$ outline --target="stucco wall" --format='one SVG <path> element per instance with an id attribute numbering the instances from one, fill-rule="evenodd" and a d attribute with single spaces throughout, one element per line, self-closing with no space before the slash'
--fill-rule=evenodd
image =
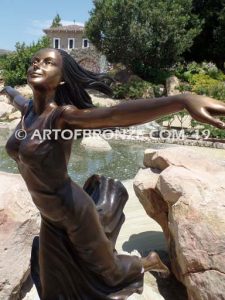
<path id="1" fill-rule="evenodd" d="M 83 39 L 87 38 L 86 37 L 82 32 L 51 32 L 47 34 L 50 37 L 51 41 L 51 45 L 53 48 L 53 39 L 56 38 L 60 38 L 60 48 L 63 49 L 68 50 L 68 39 L 70 38 L 74 38 L 75 40 L 75 48 L 82 48 Z M 89 47 L 91 48 L 93 47 L 91 43 L 89 43 Z"/>
<path id="2" fill-rule="evenodd" d="M 101 54 L 93 47 L 91 48 L 85 49 L 79 48 L 81 49 L 75 49 L 70 52 L 71 56 L 81 65 L 85 68 L 91 71 L 98 73 L 102 71 L 100 66 L 101 58 Z"/>

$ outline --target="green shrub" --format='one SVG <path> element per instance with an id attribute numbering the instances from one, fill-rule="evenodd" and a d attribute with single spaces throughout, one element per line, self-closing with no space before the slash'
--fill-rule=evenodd
<path id="1" fill-rule="evenodd" d="M 26 77 L 27 70 L 30 64 L 30 61 L 35 52 L 42 48 L 49 47 L 49 39 L 46 37 L 42 37 L 36 44 L 34 43 L 28 46 L 25 45 L 25 43 L 17 43 L 15 47 L 16 47 L 16 51 L 11 53 L 6 56 L 6 58 L 1 61 L 1 66 L 3 70 L 3 80 L 4 78 L 5 85 L 10 85 L 12 86 L 25 84 L 27 81 L 27 75 Z"/>
<path id="2" fill-rule="evenodd" d="M 206 95 L 217 99 L 220 100 L 225 100 L 225 82 L 223 82 L 219 80 L 211 78 L 209 75 L 203 74 L 195 74 L 191 77 L 190 82 L 190 83 L 192 87 L 192 91 L 197 93 L 198 94 Z"/>
<path id="3" fill-rule="evenodd" d="M 190 91 L 188 92 L 192 91 L 192 86 L 187 82 L 181 82 L 179 87 L 178 88 L 181 93 L 184 92 Z"/>
<path id="4" fill-rule="evenodd" d="M 186 91 L 190 91 L 194 92 L 198 94 L 205 95 L 215 98 L 219 100 L 225 100 L 225 76 L 223 72 L 218 69 L 216 65 L 210 62 L 204 62 L 200 64 L 192 62 L 186 65 L 179 63 L 174 68 L 175 75 L 185 82 L 181 83 L 180 90 L 181 92 Z"/>
<path id="5" fill-rule="evenodd" d="M 154 97 L 153 86 L 149 83 L 140 79 L 134 79 L 124 84 L 118 84 L 114 85 L 113 90 L 113 98 L 118 99 L 129 99 L 146 98 L 150 98 Z"/>
<path id="6" fill-rule="evenodd" d="M 200 64 L 199 64 L 195 62 L 192 62 L 188 64 L 177 63 L 174 67 L 174 71 L 176 76 L 183 80 L 190 82 L 190 79 L 191 81 L 193 75 L 198 74 L 202 74 L 209 75 L 210 78 L 222 81 L 225 80 L 225 76 L 223 72 L 216 67 L 216 65 L 211 62 L 204 62 Z"/>
<path id="7" fill-rule="evenodd" d="M 192 90 L 198 93 L 199 90 L 209 88 L 214 86 L 218 84 L 219 82 L 219 81 L 210 77 L 209 75 L 205 74 L 195 74 L 190 77 L 189 82 L 192 86 Z"/>
<path id="8" fill-rule="evenodd" d="M 225 131 L 217 128 L 213 126 L 207 124 L 203 124 L 201 123 L 202 128 L 200 129 L 199 130 L 200 135 L 206 130 L 208 130 L 210 133 L 210 138 L 215 138 L 224 139 L 225 137 Z M 200 123 L 194 120 L 192 120 L 192 123 L 191 121 L 193 127 L 199 126 Z M 224 121 L 225 121 L 225 118 L 220 118 Z"/>
<path id="9" fill-rule="evenodd" d="M 156 97 L 160 97 L 165 96 L 166 92 L 165 86 L 161 84 L 154 84 L 153 86 L 154 96 Z"/>

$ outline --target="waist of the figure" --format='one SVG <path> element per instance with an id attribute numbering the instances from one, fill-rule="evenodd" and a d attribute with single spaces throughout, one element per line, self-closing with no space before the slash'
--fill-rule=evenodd
<path id="1" fill-rule="evenodd" d="M 71 181 L 70 177 L 69 176 L 66 180 L 65 180 L 56 188 L 41 189 L 37 187 L 29 190 L 32 197 L 32 199 L 34 203 L 41 213 L 43 215 L 50 219 L 55 221 L 60 220 L 64 217 L 66 206 L 67 208 L 67 203 L 65 202 L 70 202 L 68 201 L 72 200 Z"/>
<path id="2" fill-rule="evenodd" d="M 64 176 L 64 178 L 38 178 L 38 180 L 29 179 L 24 178 L 27 184 L 28 189 L 32 196 L 39 195 L 45 196 L 43 195 L 45 195 L 50 197 L 55 195 L 59 195 L 66 189 L 70 186 L 71 182 L 71 178 L 67 175 L 68 176 Z"/>

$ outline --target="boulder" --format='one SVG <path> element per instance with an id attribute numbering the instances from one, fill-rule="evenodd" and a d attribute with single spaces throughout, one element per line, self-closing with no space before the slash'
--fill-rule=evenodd
<path id="1" fill-rule="evenodd" d="M 7 118 L 7 114 L 8 115 L 12 113 L 16 110 L 15 109 L 11 104 L 4 103 L 6 102 L 1 102 L 0 109 L 0 118 Z"/>
<path id="2" fill-rule="evenodd" d="M 18 86 L 15 87 L 18 92 L 24 97 L 28 99 L 32 98 L 33 93 L 31 89 L 27 83 L 26 85 Z"/>
<path id="3" fill-rule="evenodd" d="M 225 167 L 223 162 L 214 160 L 182 147 L 178 147 L 167 149 L 146 151 L 144 161 L 146 169 L 140 170 L 135 178 L 134 185 L 135 192 L 146 211 L 149 216 L 153 218 L 161 225 L 167 240 L 171 262 L 172 271 L 175 275 L 186 287 L 188 292 L 189 300 L 204 300 L 225 299 L 225 196 L 224 192 L 225 172 Z"/>
<path id="4" fill-rule="evenodd" d="M 80 145 L 86 149 L 86 150 L 90 150 L 103 152 L 112 150 L 112 148 L 108 142 L 98 135 L 93 135 L 95 136 L 91 136 L 85 137 L 83 138 Z"/>
<path id="5" fill-rule="evenodd" d="M 176 95 L 182 93 L 179 90 L 180 83 L 178 78 L 176 76 L 172 76 L 168 78 L 167 78 L 166 82 L 166 86 L 167 96 L 171 96 Z"/>
<path id="6" fill-rule="evenodd" d="M 7 123 L 8 128 L 10 131 L 14 131 L 14 130 L 20 121 L 20 119 L 14 119 L 14 120 Z"/>
<path id="7" fill-rule="evenodd" d="M 39 214 L 31 199 L 30 195 L 21 176 L 17 174 L 12 174 L 0 172 L 0 271 L 0 299 L 21 299 L 21 290 L 23 286 L 29 280 L 30 262 L 31 248 L 33 237 L 39 233 L 39 226 L 40 219 Z"/>
<path id="8" fill-rule="evenodd" d="M 3 95 L 0 95 L 0 102 L 4 102 L 9 104 L 9 100 L 8 100 L 7 96 Z M 1 92 L 1 87 L 0 90 Z"/>
<path id="9" fill-rule="evenodd" d="M 9 115 L 8 116 L 8 120 L 11 121 L 15 120 L 16 119 L 20 119 L 21 117 L 21 112 L 17 110 L 18 111 L 16 111 L 13 113 Z"/>

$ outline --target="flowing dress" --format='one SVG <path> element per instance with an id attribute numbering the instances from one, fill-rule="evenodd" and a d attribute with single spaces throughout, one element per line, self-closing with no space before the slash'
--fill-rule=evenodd
<path id="1" fill-rule="evenodd" d="M 51 136 L 42 140 L 36 132 L 42 133 L 47 130 L 53 131 L 56 118 L 59 118 L 66 106 L 61 106 L 53 109 L 41 121 L 34 118 L 33 102 L 31 99 L 25 106 L 21 120 L 14 132 L 7 142 L 6 147 L 8 154 L 17 162 L 19 170 L 26 184 L 34 202 L 41 214 L 41 221 L 40 236 L 35 238 L 33 242 L 31 258 L 31 275 L 41 300 L 106 300 L 112 299 L 123 300 L 135 292 L 141 293 L 143 285 L 143 269 L 139 258 L 135 256 L 119 255 L 114 248 L 117 236 L 124 219 L 123 209 L 128 197 L 126 190 L 120 181 L 97 175 L 90 176 L 82 189 L 68 177 L 67 166 L 72 144 L 72 139 L 55 138 Z M 23 138 L 16 137 L 16 132 L 21 129 L 25 130 Z"/>

